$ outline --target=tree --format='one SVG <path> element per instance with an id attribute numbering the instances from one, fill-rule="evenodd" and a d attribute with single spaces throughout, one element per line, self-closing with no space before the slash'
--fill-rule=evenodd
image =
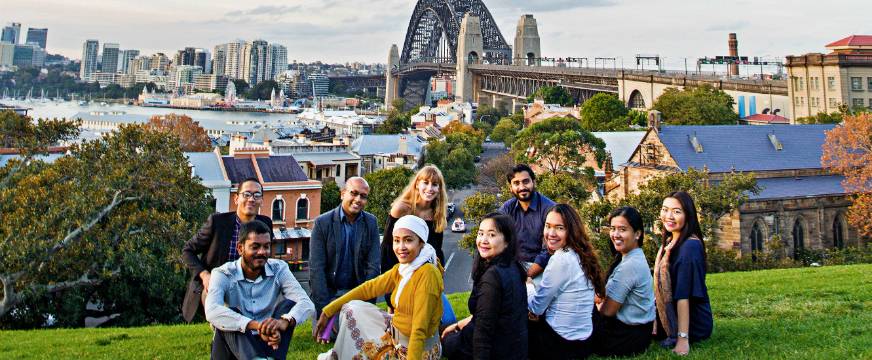
<path id="1" fill-rule="evenodd" d="M 475 246 L 475 239 L 478 229 L 478 225 L 482 218 L 489 213 L 497 211 L 501 203 L 501 199 L 493 193 L 481 192 L 476 192 L 465 199 L 462 208 L 466 224 L 473 225 L 468 233 L 464 235 L 459 244 L 463 248 L 467 248 L 470 252 L 474 252 Z"/>
<path id="2" fill-rule="evenodd" d="M 872 210 L 872 114 L 867 113 L 855 116 L 846 116 L 842 124 L 827 132 L 821 161 L 823 166 L 836 173 L 843 175 L 845 179 L 842 184 L 847 191 L 855 194 L 847 217 L 852 226 L 857 228 L 860 235 L 866 237 L 872 237 Z"/>
<path id="3" fill-rule="evenodd" d="M 402 111 L 405 105 L 405 101 L 402 99 L 395 99 L 383 123 L 376 128 L 376 134 L 400 134 L 405 132 L 411 125 L 411 115 L 415 113 L 406 113 Z"/>
<path id="4" fill-rule="evenodd" d="M 480 139 L 480 141 L 483 141 L 485 137 L 484 132 L 475 128 L 471 125 L 463 123 L 457 120 L 453 120 L 448 124 L 444 127 L 441 130 L 444 135 L 461 134 L 467 134 Z"/>
<path id="5" fill-rule="evenodd" d="M 596 188 L 596 181 L 594 177 L 594 172 L 592 168 L 588 168 L 582 176 L 566 172 L 550 173 L 543 173 L 537 179 L 537 190 L 556 202 L 570 204 L 579 209 L 590 196 L 592 191 Z"/>
<path id="6" fill-rule="evenodd" d="M 494 126 L 500 118 L 506 116 L 506 113 L 498 109 L 486 104 L 481 104 L 476 111 L 474 118 L 474 122 L 480 121 L 489 123 Z"/>
<path id="7" fill-rule="evenodd" d="M 442 169 L 446 184 L 448 188 L 456 189 L 461 188 L 468 184 L 472 183 L 475 178 L 476 173 L 476 169 L 474 161 L 474 157 L 467 148 L 459 147 L 455 147 L 444 160 L 440 169 Z"/>
<path id="8" fill-rule="evenodd" d="M 575 104 L 575 101 L 565 88 L 558 86 L 543 86 L 536 90 L 533 94 L 529 96 L 527 100 L 532 103 L 535 99 L 539 98 L 543 99 L 546 104 L 558 104 L 563 106 L 567 106 Z"/>
<path id="9" fill-rule="evenodd" d="M 4 293 L 0 306 L 1 325 L 8 327 L 31 327 L 44 325 L 47 315 L 53 315 L 60 326 L 80 326 L 84 324 L 85 307 L 88 302 L 99 302 L 108 313 L 119 313 L 118 323 L 128 325 L 175 321 L 179 316 L 177 307 L 183 295 L 186 273 L 177 263 L 182 244 L 210 212 L 206 189 L 190 176 L 188 163 L 177 142 L 141 125 L 123 125 L 120 129 L 99 139 L 72 146 L 69 153 L 50 164 L 39 161 L 22 162 L 14 159 L 0 169 L 0 177 L 9 177 L 9 183 L 0 186 L 0 207 L 4 220 L 0 225 L 0 238 L 5 239 L 0 249 L 0 281 Z"/>
<path id="10" fill-rule="evenodd" d="M 510 153 L 505 153 L 490 159 L 483 164 L 476 178 L 476 182 L 481 192 L 494 193 L 500 193 L 507 185 L 506 176 L 516 164 Z"/>
<path id="11" fill-rule="evenodd" d="M 256 83 L 250 90 L 246 92 L 246 98 L 254 100 L 270 100 L 274 90 L 278 94 L 280 88 L 276 82 L 272 80 L 267 80 Z M 242 93 L 238 87 L 237 89 L 237 93 Z"/>
<path id="12" fill-rule="evenodd" d="M 550 172 L 555 173 L 566 171 L 577 175 L 585 173 L 587 157 L 592 155 L 600 165 L 606 158 L 605 143 L 601 140 L 582 128 L 578 120 L 567 117 L 554 117 L 534 124 L 519 132 L 511 148 L 516 160 L 521 163 L 536 164 Z"/>
<path id="13" fill-rule="evenodd" d="M 338 207 L 341 202 L 340 188 L 338 186 L 335 180 L 324 181 L 321 192 L 321 205 L 320 209 L 324 212 Z"/>
<path id="14" fill-rule="evenodd" d="M 383 229 L 393 201 L 397 198 L 415 173 L 411 170 L 404 167 L 397 167 L 395 168 L 376 171 L 363 176 L 370 186 L 370 190 L 366 210 L 374 215 L 378 219 L 379 227 Z"/>
<path id="15" fill-rule="evenodd" d="M 612 94 L 598 93 L 583 103 L 580 110 L 582 127 L 588 131 L 616 131 L 627 130 L 629 127 L 628 110 L 622 101 Z"/>
<path id="16" fill-rule="evenodd" d="M 485 137 L 489 136 L 491 133 L 493 129 L 493 125 L 491 123 L 482 121 L 477 121 L 472 124 L 473 128 L 478 131 L 481 131 Z"/>
<path id="17" fill-rule="evenodd" d="M 704 125 L 735 124 L 738 120 L 738 114 L 733 111 L 734 102 L 732 97 L 724 92 L 709 85 L 703 85 L 696 87 L 679 90 L 675 88 L 667 88 L 661 96 L 655 101 L 653 108 L 661 112 L 664 123 L 672 125 Z"/>
<path id="18" fill-rule="evenodd" d="M 435 165 L 442 170 L 446 182 L 446 186 L 450 188 L 460 188 L 470 183 L 474 180 L 476 172 L 473 152 L 476 154 L 480 153 L 482 147 L 480 138 L 464 133 L 460 133 L 456 132 L 448 135 L 445 140 L 439 139 L 431 139 L 425 148 L 424 162 Z"/>
<path id="19" fill-rule="evenodd" d="M 511 118 L 507 117 L 500 120 L 494 128 L 491 134 L 491 140 L 497 142 L 502 142 L 505 144 L 510 145 L 513 143 L 514 139 L 521 127 L 516 124 Z"/>
<path id="20" fill-rule="evenodd" d="M 842 122 L 843 118 L 843 114 L 840 112 L 833 112 L 829 114 L 824 112 L 820 112 L 815 115 L 807 117 L 803 117 L 796 119 L 796 122 L 800 124 L 837 124 Z"/>
<path id="21" fill-rule="evenodd" d="M 211 140 L 202 127 L 189 116 L 181 114 L 170 113 L 166 115 L 155 115 L 150 118 L 146 126 L 150 129 L 170 134 L 178 139 L 182 151 L 189 152 L 203 152 L 212 150 L 212 144 Z"/>

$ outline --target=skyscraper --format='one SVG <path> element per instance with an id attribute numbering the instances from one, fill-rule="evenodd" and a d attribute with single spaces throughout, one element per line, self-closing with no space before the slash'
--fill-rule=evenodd
<path id="1" fill-rule="evenodd" d="M 114 73 L 118 72 L 119 50 L 119 45 L 116 43 L 104 43 L 102 56 L 101 69 L 101 73 Z"/>
<path id="2" fill-rule="evenodd" d="M 13 61 L 13 65 L 20 67 L 42 67 L 45 62 L 46 52 L 35 43 L 28 43 L 26 44 L 13 45 L 15 46 Z"/>
<path id="3" fill-rule="evenodd" d="M 220 45 L 216 45 L 214 49 L 214 57 L 212 62 L 212 66 L 213 74 L 219 76 L 225 76 L 225 68 L 227 60 L 227 44 L 222 44 Z"/>
<path id="4" fill-rule="evenodd" d="M 255 40 L 245 45 L 243 53 L 243 62 L 242 71 L 243 79 L 247 81 L 252 87 L 259 82 L 266 80 L 270 80 L 269 76 L 272 70 L 271 53 L 268 43 L 264 40 Z"/>
<path id="5" fill-rule="evenodd" d="M 199 66 L 204 74 L 208 74 L 211 73 L 211 55 L 208 50 L 200 48 L 195 50 L 194 57 L 193 66 Z"/>
<path id="6" fill-rule="evenodd" d="M 119 72 L 127 74 L 132 72 L 129 71 L 130 62 L 136 58 L 140 55 L 140 50 L 129 49 L 121 51 L 119 62 L 120 62 L 119 67 Z"/>
<path id="7" fill-rule="evenodd" d="M 20 34 L 21 24 L 19 23 L 11 23 L 11 24 L 3 28 L 2 33 L 0 36 L 0 41 L 6 42 L 14 44 L 17 44 L 19 39 Z"/>
<path id="8" fill-rule="evenodd" d="M 99 44 L 98 40 L 86 40 L 83 45 L 83 51 L 80 72 L 80 78 L 82 81 L 89 82 L 93 81 L 93 74 L 97 71 L 98 55 Z"/>
<path id="9" fill-rule="evenodd" d="M 26 39 L 26 43 L 34 43 L 39 44 L 40 48 L 44 50 L 46 49 L 47 39 L 47 34 L 48 28 L 29 28 L 27 34 Z"/>
<path id="10" fill-rule="evenodd" d="M 272 68 L 268 80 L 276 80 L 278 76 L 286 71 L 288 66 L 287 57 L 287 47 L 277 44 L 270 44 L 271 60 Z"/>
<path id="11" fill-rule="evenodd" d="M 15 48 L 15 45 L 7 42 L 0 42 L 0 67 L 10 66 L 13 64 Z"/>

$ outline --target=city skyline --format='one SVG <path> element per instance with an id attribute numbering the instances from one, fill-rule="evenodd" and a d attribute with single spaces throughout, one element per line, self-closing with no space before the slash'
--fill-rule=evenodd
<path id="1" fill-rule="evenodd" d="M 259 0 L 246 5 L 223 0 L 194 4 L 182 4 L 164 0 L 158 0 L 147 9 L 136 8 L 138 3 L 127 0 L 109 0 L 72 4 L 55 0 L 36 0 L 7 5 L 7 15 L 0 20 L 5 25 L 11 22 L 22 23 L 22 30 L 33 27 L 50 29 L 48 52 L 80 59 L 84 41 L 88 39 L 120 44 L 123 49 L 140 49 L 143 55 L 192 47 L 211 49 L 216 45 L 239 39 L 262 39 L 287 46 L 288 60 L 307 61 L 384 63 L 391 43 L 401 46 L 409 19 L 416 2 L 412 0 L 336 1 L 314 4 L 301 1 L 285 1 L 281 5 Z M 523 14 L 533 14 L 538 20 L 544 57 L 619 57 L 627 68 L 634 66 L 632 58 L 636 53 L 662 55 L 667 66 L 704 56 L 726 55 L 727 32 L 738 32 L 739 51 L 742 56 L 765 56 L 782 58 L 787 55 L 823 51 L 824 44 L 852 34 L 872 33 L 864 18 L 867 11 L 844 11 L 848 9 L 872 10 L 872 6 L 860 0 L 837 0 L 822 8 L 810 0 L 801 0 L 786 7 L 775 1 L 739 1 L 719 8 L 702 2 L 684 4 L 677 0 L 668 0 L 658 3 L 609 0 L 557 0 L 522 3 L 517 0 L 485 0 L 504 37 L 511 43 L 518 18 Z"/>

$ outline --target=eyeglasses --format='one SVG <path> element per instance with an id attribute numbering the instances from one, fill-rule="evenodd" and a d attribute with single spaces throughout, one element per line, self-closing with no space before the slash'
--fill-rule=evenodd
<path id="1" fill-rule="evenodd" d="M 251 199 L 252 197 L 256 200 L 258 200 L 262 199 L 263 195 L 261 192 L 252 192 L 246 191 L 241 193 L 241 196 L 245 199 Z"/>
<path id="2" fill-rule="evenodd" d="M 366 193 L 361 193 L 355 190 L 351 190 L 350 192 L 349 190 L 349 196 L 350 194 L 352 198 L 359 196 L 363 200 L 367 200 L 368 198 L 368 194 Z"/>

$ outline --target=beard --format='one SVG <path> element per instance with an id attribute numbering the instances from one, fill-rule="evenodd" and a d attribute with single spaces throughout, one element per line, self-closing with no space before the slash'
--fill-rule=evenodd
<path id="1" fill-rule="evenodd" d="M 519 200 L 522 201 L 529 201 L 532 197 L 532 196 L 536 189 L 532 189 L 528 191 L 526 190 L 512 194 Z"/>

